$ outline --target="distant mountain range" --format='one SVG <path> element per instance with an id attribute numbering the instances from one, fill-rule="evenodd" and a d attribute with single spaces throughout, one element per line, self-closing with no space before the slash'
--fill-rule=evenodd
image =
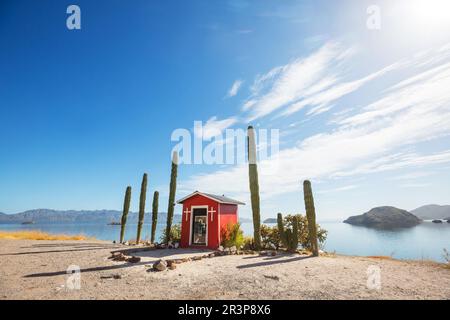
<path id="1" fill-rule="evenodd" d="M 112 210 L 63 210 L 41 209 L 35 209 L 13 214 L 8 214 L 0 213 L 0 224 L 13 224 L 34 221 L 32 222 L 38 223 L 109 223 L 113 221 L 120 221 L 122 215 L 122 211 Z M 137 223 L 138 219 L 138 213 L 134 212 L 130 212 L 128 218 L 128 222 L 133 223 Z M 158 215 L 158 221 L 166 221 L 168 215 L 164 212 L 160 212 Z M 177 222 L 181 220 L 181 215 L 174 215 L 174 221 Z M 151 215 L 151 213 L 146 213 L 145 221 L 148 222 Z"/>
<path id="2" fill-rule="evenodd" d="M 443 219 L 450 219 L 450 205 L 441 205 L 429 204 L 431 205 L 426 205 L 413 210 L 410 212 L 412 213 L 418 217 L 424 220 Z"/>

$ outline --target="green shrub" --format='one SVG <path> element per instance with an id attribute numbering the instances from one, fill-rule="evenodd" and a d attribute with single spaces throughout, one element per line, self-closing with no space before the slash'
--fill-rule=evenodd
<path id="1" fill-rule="evenodd" d="M 308 221 L 305 215 L 298 214 L 296 215 L 286 215 L 282 220 L 284 229 L 290 229 L 292 230 L 294 218 L 295 216 L 297 218 L 298 238 L 298 243 L 304 248 L 310 250 L 311 248 L 309 243 L 308 230 Z M 262 243 L 265 249 L 270 249 L 273 244 L 277 249 L 282 246 L 282 243 L 280 235 L 278 231 L 278 226 L 271 227 L 263 224 L 261 227 L 261 231 Z M 322 247 L 327 237 L 327 231 L 323 229 L 317 224 L 317 231 L 318 239 L 320 247 Z"/>
<path id="2" fill-rule="evenodd" d="M 244 237 L 243 243 L 241 247 L 242 249 L 247 250 L 256 250 L 256 247 L 254 242 L 253 237 L 246 236 L 248 237 Z"/>
<path id="3" fill-rule="evenodd" d="M 243 232 L 240 228 L 240 224 L 238 223 L 232 224 L 234 223 L 229 223 L 224 227 L 222 228 L 221 233 L 221 245 L 227 248 L 231 247 L 236 246 L 236 248 L 240 248 L 244 243 L 244 239 Z"/>
<path id="4" fill-rule="evenodd" d="M 261 227 L 261 240 L 263 248 L 268 249 L 274 248 L 277 249 L 280 247 L 281 241 L 277 226 L 271 227 L 264 224 L 262 224 Z"/>
<path id="5" fill-rule="evenodd" d="M 162 243 L 166 241 L 177 242 L 179 242 L 181 238 L 181 225 L 179 224 L 175 224 L 171 226 L 170 233 L 170 235 L 167 239 L 166 234 L 166 229 L 163 230 L 163 234 L 161 235 L 160 240 Z"/>
<path id="6" fill-rule="evenodd" d="M 284 222 L 286 226 L 291 227 L 295 216 L 297 217 L 298 229 L 299 244 L 304 248 L 310 250 L 311 246 L 309 242 L 308 232 L 308 218 L 304 215 L 298 214 L 296 215 L 288 215 L 284 218 Z M 327 231 L 321 228 L 320 225 L 316 224 L 317 228 L 317 236 L 320 248 L 322 248 L 325 241 L 327 237 Z"/>

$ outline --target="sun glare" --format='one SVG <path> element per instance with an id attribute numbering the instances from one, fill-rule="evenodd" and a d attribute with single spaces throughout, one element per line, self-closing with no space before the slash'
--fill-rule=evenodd
<path id="1" fill-rule="evenodd" d="M 413 23 L 422 28 L 437 30 L 441 28 L 446 30 L 450 25 L 450 0 L 412 0 L 406 2 L 406 13 L 411 14 L 410 18 Z"/>

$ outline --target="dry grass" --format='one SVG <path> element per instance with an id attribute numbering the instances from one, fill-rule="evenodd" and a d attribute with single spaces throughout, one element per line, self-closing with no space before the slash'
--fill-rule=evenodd
<path id="1" fill-rule="evenodd" d="M 384 260 L 396 260 L 394 259 L 390 256 L 367 256 L 367 258 L 377 259 Z"/>
<path id="2" fill-rule="evenodd" d="M 88 238 L 83 235 L 73 235 L 75 236 L 60 234 L 51 234 L 47 233 L 37 230 L 28 230 L 26 231 L 0 231 L 0 239 L 23 240 L 87 240 Z"/>

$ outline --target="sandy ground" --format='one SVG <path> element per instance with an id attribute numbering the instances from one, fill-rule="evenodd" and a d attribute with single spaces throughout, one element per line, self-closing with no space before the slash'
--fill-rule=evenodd
<path id="1" fill-rule="evenodd" d="M 107 242 L 97 241 L 52 241 L 0 240 L 0 299 L 450 299 L 450 269 L 436 263 L 389 260 L 335 255 L 316 258 L 284 254 L 273 257 L 250 255 L 240 255 L 216 257 L 180 264 L 176 269 L 159 272 L 152 272 L 149 265 L 161 257 L 168 259 L 197 255 L 199 251 L 179 250 L 157 250 L 138 253 L 143 259 L 140 263 L 115 262 L 108 259 L 110 252 L 120 247 Z M 78 265 L 81 270 L 80 290 L 68 289 L 69 276 L 66 271 L 69 265 Z M 370 270 L 379 267 L 381 274 L 381 290 L 369 289 L 367 285 L 368 275 L 373 275 Z M 120 275 L 120 279 L 113 279 L 112 275 Z"/>

